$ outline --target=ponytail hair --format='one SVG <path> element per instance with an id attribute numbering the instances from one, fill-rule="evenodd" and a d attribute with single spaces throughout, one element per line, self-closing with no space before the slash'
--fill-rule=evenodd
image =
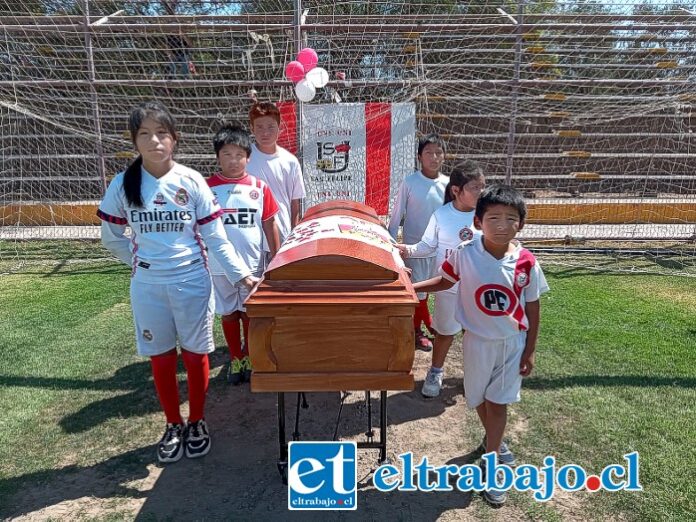
<path id="1" fill-rule="evenodd" d="M 129 116 L 129 127 L 132 143 L 136 143 L 137 134 L 143 122 L 148 118 L 154 120 L 164 126 L 176 141 L 178 141 L 178 135 L 174 118 L 164 105 L 159 102 L 153 101 L 138 104 L 131 112 Z M 144 206 L 141 190 L 142 178 L 142 170 L 143 161 L 142 156 L 138 156 L 129 166 L 124 173 L 123 187 L 127 202 L 131 206 L 140 207 Z"/>
<path id="2" fill-rule="evenodd" d="M 141 191 L 142 170 L 143 158 L 139 155 L 128 167 L 124 173 L 123 184 L 124 193 L 129 206 L 136 207 L 144 207 Z"/>
<path id="3" fill-rule="evenodd" d="M 449 203 L 454 200 L 451 189 L 453 187 L 461 188 L 472 180 L 478 179 L 484 176 L 483 169 L 480 164 L 472 160 L 468 160 L 456 164 L 450 174 L 450 180 L 445 189 L 444 204 Z"/>

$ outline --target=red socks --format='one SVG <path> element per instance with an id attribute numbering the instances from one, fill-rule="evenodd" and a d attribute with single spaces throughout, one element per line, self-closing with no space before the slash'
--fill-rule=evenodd
<path id="1" fill-rule="evenodd" d="M 230 315 L 223 316 L 221 323 L 224 336 L 228 346 L 231 360 L 235 358 L 239 359 L 243 358 L 241 340 L 240 321 L 240 316 L 238 312 L 236 312 Z M 247 324 L 244 328 L 246 339 L 246 333 L 248 322 L 247 318 Z"/>
<path id="2" fill-rule="evenodd" d="M 418 331 L 422 322 L 422 318 L 420 312 L 420 307 L 419 305 L 415 308 L 414 312 L 413 321 L 414 331 Z"/>
<path id="3" fill-rule="evenodd" d="M 179 405 L 179 395 L 177 377 L 177 354 L 176 350 L 172 350 L 163 354 L 151 357 L 151 364 L 155 385 L 161 406 L 166 416 L 167 423 L 182 424 L 183 422 L 180 414 Z"/>
<path id="4" fill-rule="evenodd" d="M 168 423 L 182 424 L 183 420 L 180 413 L 179 404 L 179 394 L 177 376 L 177 353 L 175 349 L 163 354 L 151 357 L 151 364 L 155 385 L 160 402 Z M 209 360 L 207 354 L 196 354 L 182 349 L 182 357 L 187 371 L 189 394 L 189 403 L 190 407 L 189 422 L 195 422 L 204 418 L 204 408 L 209 379 Z"/>
<path id="5" fill-rule="evenodd" d="M 419 307 L 421 310 L 421 314 L 423 322 L 427 329 L 430 331 L 432 330 L 432 319 L 429 311 L 428 304 L 428 296 L 424 299 L 419 301 Z"/>
<path id="6" fill-rule="evenodd" d="M 249 324 L 249 317 L 243 312 L 241 315 L 243 331 L 244 335 L 244 345 L 245 349 L 243 354 L 249 356 L 248 336 Z"/>
<path id="7" fill-rule="evenodd" d="M 182 357 L 187 371 L 189 394 L 189 422 L 193 423 L 204 418 L 204 409 L 209 380 L 209 359 L 207 354 L 198 354 L 182 350 Z"/>
<path id="8" fill-rule="evenodd" d="M 429 332 L 432 328 L 432 319 L 429 311 L 428 304 L 428 300 L 427 296 L 424 300 L 420 300 L 414 314 L 414 330 L 418 331 L 420 329 L 421 323 L 424 323 Z"/>

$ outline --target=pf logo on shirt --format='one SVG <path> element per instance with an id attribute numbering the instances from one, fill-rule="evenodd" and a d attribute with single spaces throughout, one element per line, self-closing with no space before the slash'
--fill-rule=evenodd
<path id="1" fill-rule="evenodd" d="M 511 315 L 517 306 L 518 302 L 516 295 L 508 288 L 504 286 L 496 284 L 489 284 L 479 287 L 475 293 L 475 300 L 478 307 L 485 315 L 496 316 Z"/>

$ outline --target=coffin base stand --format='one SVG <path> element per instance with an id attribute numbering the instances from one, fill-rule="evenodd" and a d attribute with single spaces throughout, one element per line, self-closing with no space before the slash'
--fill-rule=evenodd
<path id="1" fill-rule="evenodd" d="M 367 430 L 365 434 L 366 440 L 357 442 L 357 449 L 380 449 L 378 464 L 384 464 L 387 460 L 387 391 L 380 390 L 380 421 L 379 430 L 380 436 L 378 441 L 374 441 L 374 432 L 372 422 L 371 393 L 369 390 L 365 392 L 368 412 L 367 419 Z M 277 465 L 283 484 L 287 486 L 288 478 L 288 442 L 286 436 L 286 423 L 285 392 L 277 392 L 279 457 Z M 297 392 L 297 398 L 294 431 L 292 435 L 292 441 L 300 440 L 299 423 L 301 407 L 306 410 L 309 406 L 304 392 Z M 338 423 L 340 422 L 340 413 L 344 403 L 342 399 L 333 440 L 337 440 Z"/>

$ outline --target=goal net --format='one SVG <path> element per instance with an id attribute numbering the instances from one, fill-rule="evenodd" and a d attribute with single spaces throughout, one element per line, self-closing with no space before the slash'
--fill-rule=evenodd
<path id="1" fill-rule="evenodd" d="M 521 237 L 530 244 L 574 255 L 598 248 L 623 255 L 676 259 L 681 271 L 692 272 L 696 233 L 696 183 L 692 111 L 696 98 L 692 80 L 696 63 L 696 4 L 625 1 L 597 2 L 319 1 L 206 1 L 0 0 L 0 155 L 0 260 L 20 262 L 34 256 L 52 256 L 69 244 L 95 245 L 99 233 L 94 211 L 111 177 L 126 167 L 134 154 L 126 126 L 128 110 L 139 101 L 159 99 L 175 114 L 182 134 L 176 160 L 208 175 L 217 167 L 210 140 L 222 121 L 247 123 L 247 112 L 254 99 L 274 101 L 292 108 L 297 124 L 284 128 L 282 144 L 302 155 L 302 114 L 317 104 L 414 104 L 416 134 L 437 132 L 447 141 L 447 169 L 462 159 L 475 159 L 483 165 L 489 182 L 508 182 L 524 191 L 530 207 L 530 220 Z M 292 84 L 284 78 L 284 67 L 304 47 L 314 48 L 330 80 L 309 103 L 298 103 Z M 404 169 L 370 191 L 389 208 Z M 84 255 L 106 255 L 96 248 L 75 248 Z M 318 195 L 323 192 L 307 179 L 308 188 Z M 414 150 L 407 169 L 417 168 Z"/>

